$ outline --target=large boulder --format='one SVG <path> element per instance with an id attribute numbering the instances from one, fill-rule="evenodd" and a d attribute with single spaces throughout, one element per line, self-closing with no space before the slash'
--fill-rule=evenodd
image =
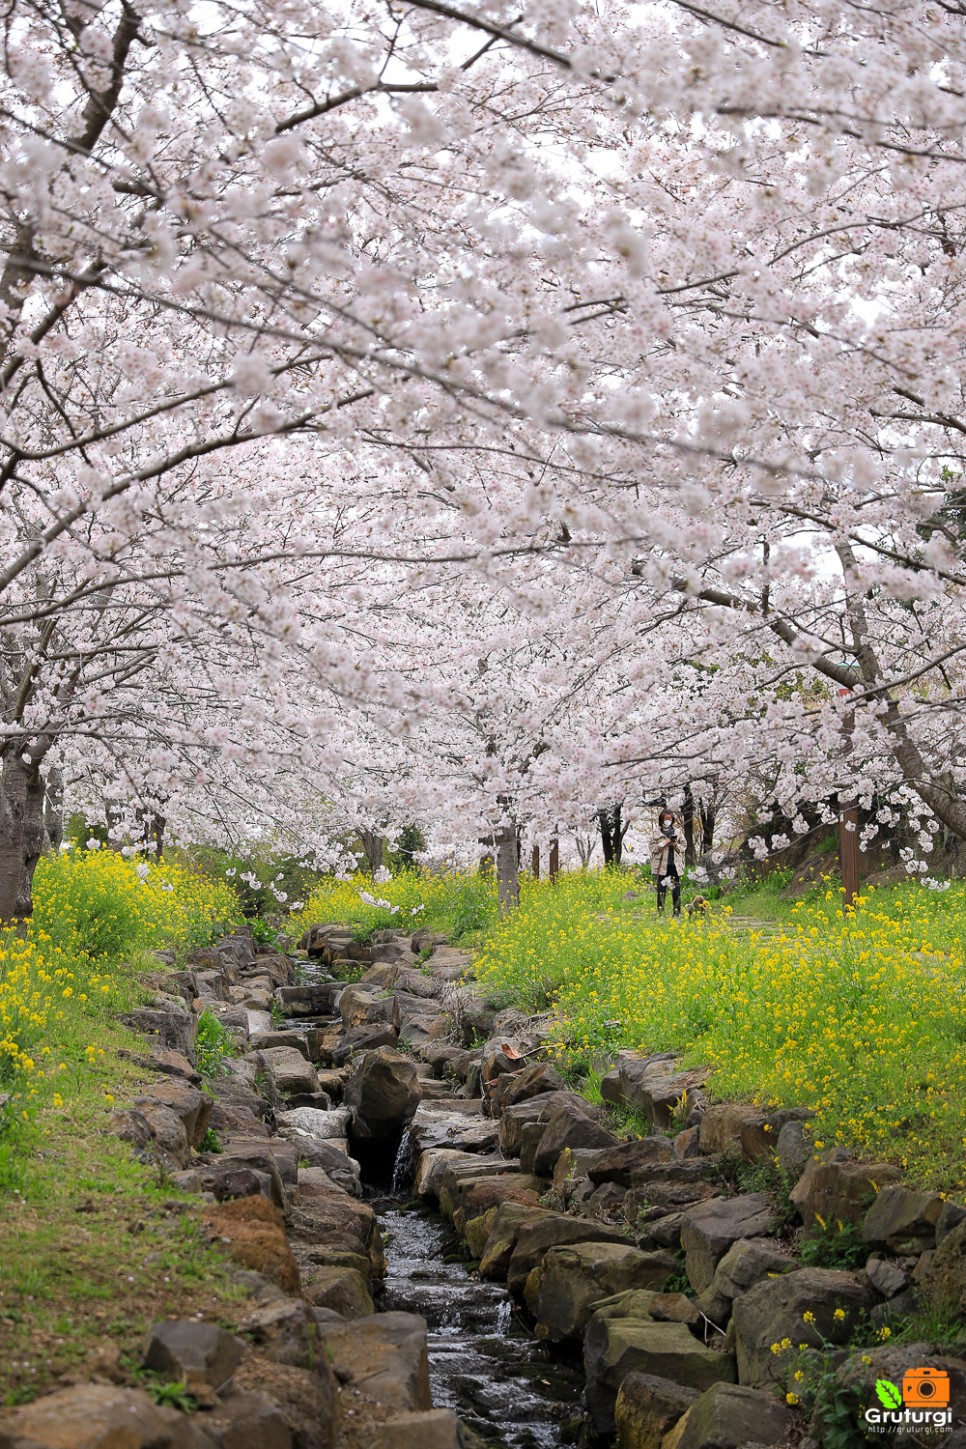
<path id="1" fill-rule="evenodd" d="M 552 1248 L 547 1252 L 538 1268 L 537 1301 L 537 1334 L 555 1343 L 580 1339 L 591 1316 L 592 1306 L 623 1289 L 662 1289 L 679 1265 L 671 1252 L 645 1253 L 626 1243 L 593 1241 Z"/>
<path id="2" fill-rule="evenodd" d="M 361 1429 L 361 1449 L 466 1449 L 467 1439 L 457 1415 L 448 1408 L 395 1414 L 386 1422 L 368 1424 Z"/>
<path id="3" fill-rule="evenodd" d="M 540 1264 L 551 1249 L 568 1245 L 587 1242 L 608 1243 L 630 1246 L 622 1229 L 560 1213 L 550 1212 L 541 1219 L 532 1219 L 519 1227 L 507 1268 L 506 1278 L 509 1289 L 517 1298 L 522 1298 L 527 1279 L 532 1270 Z"/>
<path id="4" fill-rule="evenodd" d="M 288 1418 L 283 1408 L 273 1402 L 263 1393 L 244 1392 L 231 1394 L 216 1405 L 213 1412 L 205 1414 L 205 1429 L 221 1449 L 293 1449 L 293 1438 Z"/>
<path id="5" fill-rule="evenodd" d="M 167 1380 L 182 1381 L 190 1385 L 202 1382 L 218 1392 L 230 1381 L 245 1353 L 245 1343 L 217 1325 L 196 1320 L 167 1320 L 155 1323 L 148 1333 L 143 1355 L 144 1368 L 163 1375 Z"/>
<path id="6" fill-rule="evenodd" d="M 538 1175 L 550 1176 L 561 1153 L 567 1149 L 594 1148 L 610 1148 L 616 1146 L 618 1139 L 599 1122 L 590 1110 L 586 1110 L 579 1099 L 565 1098 L 556 1105 L 547 1118 L 544 1130 L 539 1139 L 531 1162 L 526 1161 L 526 1154 L 521 1153 L 521 1164 L 525 1170 L 531 1170 Z"/>
<path id="7" fill-rule="evenodd" d="M 615 1407 L 615 1417 L 617 1449 L 662 1449 L 664 1437 L 700 1397 L 697 1390 L 648 1374 L 633 1371 L 623 1379 L 618 1392 Z"/>
<path id="8" fill-rule="evenodd" d="M 492 1110 L 495 1115 L 516 1104 L 553 1091 L 566 1091 L 565 1082 L 556 1069 L 548 1062 L 535 1062 L 514 1073 L 508 1073 L 499 1077 L 493 1085 L 490 1096 Z"/>
<path id="9" fill-rule="evenodd" d="M 304 1137 L 314 1137 L 326 1139 L 341 1139 L 347 1137 L 351 1115 L 346 1107 L 329 1110 L 322 1110 L 310 1107 L 299 1107 L 277 1114 L 276 1120 L 280 1134 L 297 1142 Z"/>
<path id="10" fill-rule="evenodd" d="M 429 1380 L 426 1320 L 416 1315 L 399 1312 L 386 1312 L 354 1320 L 342 1325 L 320 1325 L 320 1335 L 337 1379 L 390 1408 L 402 1410 L 428 1410 L 432 1408 Z"/>
<path id="11" fill-rule="evenodd" d="M 723 1153 L 737 1149 L 747 1161 L 771 1155 L 776 1150 L 780 1134 L 786 1123 L 794 1121 L 803 1122 L 815 1117 L 810 1109 L 785 1108 L 767 1111 L 741 1104 L 729 1103 L 717 1103 L 707 1107 L 702 1115 L 699 1132 L 699 1145 L 702 1152 L 709 1154 Z"/>
<path id="12" fill-rule="evenodd" d="M 400 1023 L 400 1007 L 398 995 L 369 990 L 358 984 L 345 987 L 339 999 L 339 1012 L 347 1030 L 365 1025 L 390 1024 L 398 1028 Z"/>
<path id="13" fill-rule="evenodd" d="M 796 1261 L 770 1241 L 753 1238 L 742 1238 L 733 1243 L 718 1263 L 711 1283 L 698 1299 L 699 1307 L 716 1326 L 723 1327 L 730 1317 L 734 1300 L 760 1281 L 797 1269 Z"/>
<path id="14" fill-rule="evenodd" d="M 399 1138 L 414 1116 L 421 1098 L 421 1088 L 416 1068 L 408 1058 L 387 1048 L 381 1048 L 367 1053 L 345 1086 L 344 1103 L 353 1113 L 352 1138 L 368 1142 L 383 1142 Z"/>
<path id="15" fill-rule="evenodd" d="M 610 1182 L 629 1187 L 635 1180 L 639 1180 L 656 1164 L 670 1163 L 675 1158 L 672 1140 L 660 1134 L 597 1150 L 582 1160 L 583 1170 L 595 1186 Z"/>
<path id="16" fill-rule="evenodd" d="M 139 1007 L 121 1016 L 121 1022 L 135 1030 L 157 1038 L 160 1044 L 185 1056 L 190 1056 L 197 1034 L 197 1018 L 182 999 L 170 997 L 159 998 L 154 1005 Z"/>
<path id="17" fill-rule="evenodd" d="M 592 1422 L 598 1433 L 611 1434 L 615 1430 L 614 1410 L 618 1390 L 627 1373 L 635 1371 L 666 1379 L 689 1388 L 702 1391 L 719 1381 L 734 1382 L 737 1376 L 734 1358 L 702 1344 L 683 1323 L 660 1322 L 645 1318 L 612 1318 L 594 1315 L 587 1327 L 584 1346 L 584 1363 L 587 1382 L 586 1399 Z"/>
<path id="18" fill-rule="evenodd" d="M 478 1103 L 469 1101 L 457 1103 L 421 1101 L 409 1127 L 410 1141 L 415 1152 L 420 1153 L 432 1148 L 456 1149 L 470 1153 L 490 1153 L 496 1148 L 499 1135 L 498 1123 L 480 1116 Z"/>
<path id="19" fill-rule="evenodd" d="M 145 1391 L 97 1383 L 82 1383 L 44 1396 L 29 1404 L 0 1410 L 0 1449 L 214 1449 L 215 1441 L 195 1422 L 173 1408 L 158 1407 Z"/>
<path id="20" fill-rule="evenodd" d="M 807 1229 L 813 1227 L 819 1219 L 827 1224 L 848 1223 L 858 1227 L 881 1189 L 900 1178 L 899 1170 L 890 1164 L 857 1162 L 845 1148 L 835 1148 L 810 1160 L 790 1195 Z"/>
<path id="21" fill-rule="evenodd" d="M 872 1247 L 888 1248 L 898 1254 L 916 1254 L 936 1246 L 937 1223 L 944 1208 L 944 1200 L 939 1193 L 913 1189 L 903 1185 L 894 1184 L 882 1188 L 865 1217 L 860 1228 L 860 1237 Z"/>
<path id="22" fill-rule="evenodd" d="M 786 1441 L 793 1422 L 791 1412 L 772 1395 L 733 1384 L 719 1383 L 709 1388 L 688 1410 L 684 1418 L 663 1442 L 663 1449 L 750 1449 L 754 1445 L 760 1449 L 781 1444 Z"/>
<path id="23" fill-rule="evenodd" d="M 614 1069 L 602 1080 L 601 1093 L 604 1100 L 631 1108 L 643 1114 L 655 1129 L 664 1131 L 704 1101 L 703 1087 L 710 1073 L 708 1068 L 680 1070 L 674 1055 L 666 1053 L 649 1056 L 630 1051 L 623 1051 L 618 1054 Z"/>
<path id="24" fill-rule="evenodd" d="M 945 1235 L 927 1264 L 921 1284 L 924 1297 L 936 1306 L 960 1316 L 966 1316 L 966 1220 L 962 1220 Z"/>
<path id="25" fill-rule="evenodd" d="M 344 984 L 337 982 L 329 982 L 290 986 L 282 986 L 275 991 L 275 998 L 283 1015 L 293 1017 L 316 1017 L 333 1015 L 337 1010 Z"/>
<path id="26" fill-rule="evenodd" d="M 312 1094 L 320 1092 L 320 1083 L 314 1067 L 295 1046 L 283 1046 L 269 1049 L 260 1053 L 261 1059 L 274 1084 L 279 1091 L 287 1095 L 305 1093 Z"/>
<path id="27" fill-rule="evenodd" d="M 860 1315 L 869 1311 L 878 1299 L 864 1274 L 854 1274 L 847 1271 L 804 1268 L 759 1283 L 735 1300 L 733 1310 L 734 1339 L 741 1383 L 753 1387 L 767 1386 L 783 1379 L 788 1364 L 784 1354 L 772 1352 L 772 1345 L 788 1340 L 795 1348 L 802 1342 L 819 1349 L 823 1343 L 846 1344 L 855 1331 Z"/>
<path id="28" fill-rule="evenodd" d="M 263 1353 L 253 1353 L 240 1367 L 235 1376 L 235 1392 L 265 1397 L 280 1409 L 296 1449 L 333 1449 L 336 1435 L 336 1402 L 334 1378 L 328 1363 L 319 1358 L 313 1370 L 279 1362 Z M 222 1442 L 225 1449 L 262 1449 L 261 1438 L 239 1436 L 234 1441 Z"/>
<path id="29" fill-rule="evenodd" d="M 555 1090 L 524 1100 L 504 1109 L 500 1117 L 500 1150 L 505 1157 L 516 1157 L 520 1155 L 523 1131 L 526 1126 L 533 1123 L 547 1123 L 550 1113 L 559 1102 L 571 1099 L 574 1094 L 559 1092 Z"/>
<path id="30" fill-rule="evenodd" d="M 765 1194 L 752 1193 L 737 1196 L 712 1198 L 687 1210 L 682 1220 L 681 1243 L 685 1250 L 688 1277 L 697 1294 L 703 1292 L 711 1285 L 717 1265 L 734 1242 L 740 1239 L 767 1235 L 774 1227 L 773 1211 Z"/>

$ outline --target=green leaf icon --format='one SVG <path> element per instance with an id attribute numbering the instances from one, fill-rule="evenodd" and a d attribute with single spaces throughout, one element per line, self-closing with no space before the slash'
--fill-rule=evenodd
<path id="1" fill-rule="evenodd" d="M 887 1379 L 877 1379 L 876 1384 L 876 1392 L 880 1402 L 886 1409 L 897 1409 L 902 1407 L 902 1394 L 897 1385 Z"/>

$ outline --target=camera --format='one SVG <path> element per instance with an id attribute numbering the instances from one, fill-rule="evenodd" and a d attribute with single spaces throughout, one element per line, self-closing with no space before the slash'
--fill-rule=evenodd
<path id="1" fill-rule="evenodd" d="M 922 1408 L 939 1410 L 948 1407 L 950 1399 L 950 1380 L 947 1372 L 927 1367 L 921 1367 L 905 1372 L 902 1383 L 903 1405 L 908 1408 Z"/>

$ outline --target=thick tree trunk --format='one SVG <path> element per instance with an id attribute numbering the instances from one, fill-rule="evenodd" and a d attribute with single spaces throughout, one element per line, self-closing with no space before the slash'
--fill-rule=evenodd
<path id="1" fill-rule="evenodd" d="M 370 874 L 374 875 L 383 866 L 383 857 L 384 837 L 374 832 L 367 830 L 360 829 L 358 833 L 363 849 Z"/>
<path id="2" fill-rule="evenodd" d="M 605 865 L 621 863 L 623 839 L 627 827 L 622 827 L 622 805 L 618 804 L 610 808 L 602 809 L 597 813 Z"/>
<path id="3" fill-rule="evenodd" d="M 499 830 L 494 837 L 496 860 L 499 909 L 502 915 L 518 907 L 520 892 L 519 867 L 519 842 L 516 830 L 510 825 Z"/>
<path id="4" fill-rule="evenodd" d="M 5 757 L 0 775 L 0 921 L 7 922 L 28 916 L 32 908 L 32 883 L 35 867 L 49 840 L 45 827 L 44 812 L 46 793 L 44 778 L 39 766 L 25 761 L 20 754 Z"/>

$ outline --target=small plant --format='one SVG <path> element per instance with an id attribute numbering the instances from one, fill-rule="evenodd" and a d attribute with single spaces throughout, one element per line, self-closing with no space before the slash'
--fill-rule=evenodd
<path id="1" fill-rule="evenodd" d="M 206 1131 L 202 1139 L 199 1150 L 205 1153 L 209 1153 L 218 1154 L 222 1152 L 222 1145 L 219 1137 L 215 1129 L 209 1127 Z"/>
<path id="2" fill-rule="evenodd" d="M 799 1220 L 798 1213 L 789 1196 L 796 1180 L 784 1170 L 774 1154 L 769 1154 L 747 1162 L 737 1149 L 721 1155 L 719 1170 L 726 1183 L 737 1193 L 762 1193 L 768 1197 L 778 1233 L 784 1235 L 790 1233 Z"/>
<path id="3" fill-rule="evenodd" d="M 155 1402 L 160 1406 L 172 1407 L 186 1414 L 194 1413 L 199 1407 L 198 1400 L 192 1395 L 184 1381 L 148 1384 L 148 1391 Z"/>
<path id="4" fill-rule="evenodd" d="M 803 1264 L 814 1267 L 852 1269 L 862 1267 L 868 1256 L 868 1245 L 862 1242 L 854 1225 L 838 1220 L 833 1224 L 816 1214 L 816 1226 L 803 1236 L 798 1246 L 798 1255 Z"/>
<path id="5" fill-rule="evenodd" d="M 260 917 L 256 916 L 250 920 L 249 924 L 254 942 L 259 945 L 268 945 L 275 946 L 278 942 L 278 930 Z"/>
<path id="6" fill-rule="evenodd" d="M 197 1036 L 195 1046 L 195 1059 L 198 1070 L 204 1078 L 218 1077 L 226 1073 L 225 1061 L 236 1054 L 235 1041 L 211 1010 L 206 1009 L 199 1015 Z"/>

